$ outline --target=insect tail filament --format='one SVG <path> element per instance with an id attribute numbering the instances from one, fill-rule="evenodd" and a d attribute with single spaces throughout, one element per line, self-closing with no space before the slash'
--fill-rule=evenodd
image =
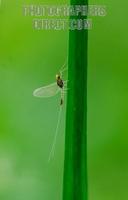
<path id="1" fill-rule="evenodd" d="M 48 161 L 49 163 L 51 159 L 54 155 L 56 142 L 58 133 L 59 126 L 60 124 L 61 114 L 62 110 L 62 106 L 60 106 L 58 114 L 58 119 L 56 128 L 53 142 L 49 156 Z"/>

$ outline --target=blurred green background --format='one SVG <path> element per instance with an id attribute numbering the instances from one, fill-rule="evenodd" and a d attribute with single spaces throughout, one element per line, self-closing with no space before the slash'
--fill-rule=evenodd
<path id="1" fill-rule="evenodd" d="M 38 87 L 49 84 L 55 81 L 55 75 L 63 64 L 67 58 L 68 38 L 68 31 L 36 31 L 32 29 L 32 18 L 22 16 L 22 5 L 31 3 L 56 4 L 60 4 L 60 1 L 22 0 L 6 0 L 1 1 L 0 12 L 0 200 L 62 200 L 62 194 L 63 163 L 64 141 L 65 117 L 65 105 L 64 105 L 58 137 L 54 157 L 49 163 L 48 158 L 56 127 L 60 99 L 59 95 L 46 99 L 39 99 L 32 96 L 33 90 Z M 122 5 L 120 1 L 108 3 L 106 0 L 100 0 L 94 1 L 90 0 L 89 4 L 103 4 L 107 5 L 107 17 L 93 17 L 93 28 L 89 33 L 88 70 L 88 178 L 89 200 L 126 200 L 128 197 L 127 187 L 128 183 L 128 161 L 127 157 L 128 151 L 127 121 L 128 117 L 128 108 L 127 104 L 128 100 L 128 87 L 127 50 L 128 44 L 127 37 L 128 33 L 127 22 L 127 8 L 128 4 L 125 0 Z M 70 3 L 67 1 L 61 1 L 61 4 Z"/>

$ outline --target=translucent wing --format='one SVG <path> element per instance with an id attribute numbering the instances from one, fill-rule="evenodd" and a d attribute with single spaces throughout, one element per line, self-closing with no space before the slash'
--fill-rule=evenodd
<path id="1" fill-rule="evenodd" d="M 51 84 L 50 85 L 38 88 L 34 90 L 33 95 L 37 97 L 42 97 L 42 98 L 54 96 L 61 90 L 58 86 L 56 82 Z"/>

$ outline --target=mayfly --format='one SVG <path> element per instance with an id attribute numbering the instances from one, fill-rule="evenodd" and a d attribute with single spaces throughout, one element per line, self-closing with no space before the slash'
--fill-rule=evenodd
<path id="1" fill-rule="evenodd" d="M 33 94 L 35 97 L 46 98 L 54 96 L 58 94 L 59 92 L 61 97 L 60 100 L 60 109 L 59 109 L 57 125 L 56 127 L 54 139 L 51 150 L 49 155 L 49 159 L 48 160 L 50 161 L 52 155 L 53 157 L 56 141 L 58 132 L 61 116 L 62 106 L 64 102 L 64 96 L 67 90 L 67 81 L 64 81 L 63 78 L 63 73 L 66 69 L 67 71 L 67 67 L 65 67 L 66 63 L 65 61 L 65 63 L 61 68 L 59 71 L 59 74 L 56 74 L 56 82 L 53 83 L 46 86 L 40 87 L 34 90 Z"/>
<path id="2" fill-rule="evenodd" d="M 60 91 L 61 96 L 60 105 L 62 105 L 64 100 L 64 93 L 66 92 L 67 88 L 67 81 L 63 81 L 62 76 L 63 72 L 68 68 L 66 66 L 64 69 L 65 64 L 61 67 L 63 67 L 59 72 L 59 74 L 56 74 L 56 82 L 53 83 L 46 86 L 41 87 L 34 90 L 33 94 L 35 97 L 46 98 L 51 97 L 57 95 Z"/>

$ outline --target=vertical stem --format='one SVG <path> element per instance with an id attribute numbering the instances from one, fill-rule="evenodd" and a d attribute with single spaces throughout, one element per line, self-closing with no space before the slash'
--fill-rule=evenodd
<path id="1" fill-rule="evenodd" d="M 88 37 L 87 30 L 75 30 L 69 32 L 69 48 L 68 71 L 68 88 L 69 86 L 67 101 L 66 129 L 65 144 L 65 152 L 64 169 L 63 192 L 63 200 L 87 200 L 87 126 L 86 128 L 87 120 L 87 39 Z M 82 5 L 87 4 L 87 0 L 71 0 L 71 5 Z M 80 16 L 76 19 L 84 17 Z"/>

